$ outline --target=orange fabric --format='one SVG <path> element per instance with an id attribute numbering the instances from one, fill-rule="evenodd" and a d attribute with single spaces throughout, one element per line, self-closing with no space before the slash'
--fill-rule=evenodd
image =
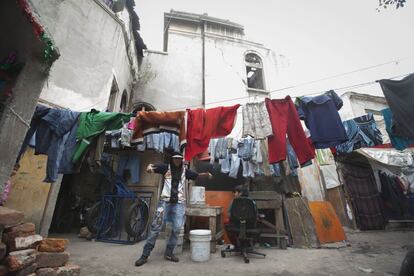
<path id="1" fill-rule="evenodd" d="M 139 111 L 135 119 L 135 126 L 133 135 L 133 139 L 142 139 L 147 130 L 148 131 L 152 129 L 160 131 L 171 130 L 176 131 L 179 135 L 180 142 L 184 141 L 186 137 L 185 124 L 185 111 L 167 112 L 143 111 Z"/>
<path id="2" fill-rule="evenodd" d="M 309 203 L 309 207 L 315 224 L 317 235 L 321 244 L 342 241 L 346 240 L 346 236 L 342 226 L 337 215 L 330 202 L 324 201 L 313 201 Z"/>
<path id="3" fill-rule="evenodd" d="M 223 207 L 222 225 L 220 226 L 224 227 L 224 222 L 225 222 L 229 220 L 227 212 L 230 205 L 233 199 L 233 192 L 227 191 L 206 191 L 205 195 L 206 203 L 207 205 L 214 206 L 219 206 Z M 231 243 L 230 239 L 228 237 L 226 231 L 223 238 L 227 244 Z"/>

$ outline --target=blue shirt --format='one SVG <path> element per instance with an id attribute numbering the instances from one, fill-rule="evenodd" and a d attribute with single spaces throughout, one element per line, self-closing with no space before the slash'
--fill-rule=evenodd
<path id="1" fill-rule="evenodd" d="M 347 135 L 338 112 L 338 110 L 342 107 L 343 102 L 339 96 L 332 90 L 321 95 L 313 97 L 307 97 L 305 96 L 298 99 L 297 104 L 297 109 L 300 119 L 304 120 L 307 128 L 309 129 L 314 146 L 319 149 L 333 147 L 347 141 Z"/>

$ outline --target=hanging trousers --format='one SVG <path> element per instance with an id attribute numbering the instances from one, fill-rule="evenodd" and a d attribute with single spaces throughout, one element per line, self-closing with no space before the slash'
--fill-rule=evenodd
<path id="1" fill-rule="evenodd" d="M 268 137 L 269 151 L 269 163 L 272 164 L 285 160 L 287 155 L 286 134 L 287 134 L 290 142 L 296 154 L 300 164 L 302 165 L 314 158 L 314 153 L 309 145 L 294 104 L 289 95 L 284 99 L 275 99 L 271 100 L 268 98 L 265 99 L 266 105 L 269 115 L 273 131 L 273 136 Z"/>

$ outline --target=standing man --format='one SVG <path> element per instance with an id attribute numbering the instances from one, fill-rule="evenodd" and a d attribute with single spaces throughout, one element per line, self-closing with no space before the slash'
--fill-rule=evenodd
<path id="1" fill-rule="evenodd" d="M 186 199 L 185 186 L 187 179 L 194 180 L 198 177 L 206 176 L 211 179 L 212 175 L 209 173 L 199 173 L 186 169 L 183 165 L 183 156 L 177 153 L 173 155 L 170 164 L 161 164 L 157 165 L 149 164 L 147 168 L 147 173 L 156 173 L 164 175 L 164 183 L 160 199 L 151 225 L 150 232 L 143 250 L 142 255 L 135 263 L 135 266 L 140 266 L 146 263 L 151 252 L 155 245 L 156 240 L 162 228 L 165 221 L 167 220 L 172 222 L 172 232 L 168 241 L 164 257 L 167 260 L 174 262 L 178 262 L 180 260 L 172 253 L 176 245 L 178 235 L 185 221 L 185 203 Z"/>

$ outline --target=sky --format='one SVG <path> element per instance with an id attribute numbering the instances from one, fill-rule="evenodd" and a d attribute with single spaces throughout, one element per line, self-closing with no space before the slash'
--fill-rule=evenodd
<path id="1" fill-rule="evenodd" d="M 275 51 L 280 58 L 278 80 L 278 88 L 298 86 L 288 90 L 292 94 L 309 94 L 402 75 L 414 72 L 414 37 L 412 29 L 414 25 L 414 1 L 409 0 L 404 8 L 397 9 L 393 7 L 377 12 L 378 0 L 350 0 L 346 1 L 312 0 L 283 1 L 279 0 L 211 0 L 207 1 L 191 0 L 136 0 L 136 10 L 140 17 L 142 37 L 150 50 L 162 50 L 163 28 L 163 13 L 173 10 L 198 13 L 229 20 L 244 26 L 247 40 L 258 42 Z M 381 93 L 378 83 L 350 89 L 357 92 L 376 94 Z M 388 64 L 346 75 L 305 85 L 303 83 L 309 82 L 381 64 Z"/>

